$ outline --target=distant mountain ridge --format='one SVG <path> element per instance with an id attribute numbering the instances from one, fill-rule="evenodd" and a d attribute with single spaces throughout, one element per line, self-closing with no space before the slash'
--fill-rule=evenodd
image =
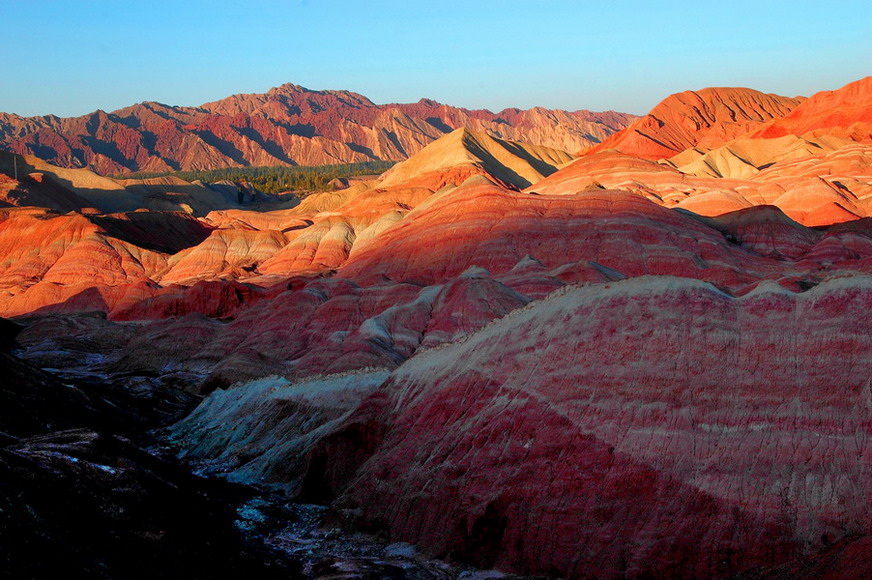
<path id="1" fill-rule="evenodd" d="M 506 109 L 497 113 L 453 107 L 426 98 L 411 104 L 377 105 L 361 94 L 337 90 L 315 91 L 287 83 L 261 94 L 238 94 L 197 107 L 171 106 L 155 102 L 144 102 L 107 113 L 101 110 L 79 117 L 64 118 L 55 116 L 26 117 L 0 112 L 0 148 L 19 154 L 36 156 L 61 167 L 87 168 L 102 174 L 216 169 L 225 167 L 279 165 L 316 165 L 406 159 L 439 137 L 461 127 L 490 134 L 494 137 L 574 152 L 600 142 L 630 124 L 636 116 L 615 112 L 568 111 L 533 108 L 528 110 Z"/>

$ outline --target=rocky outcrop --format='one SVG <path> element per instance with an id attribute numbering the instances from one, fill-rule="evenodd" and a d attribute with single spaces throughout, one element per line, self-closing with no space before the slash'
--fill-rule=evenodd
<path id="1" fill-rule="evenodd" d="M 567 287 L 536 302 L 507 304 L 506 315 L 423 347 L 391 373 L 380 370 L 288 381 L 279 377 L 245 384 L 212 395 L 173 432 L 189 458 L 239 481 L 282 487 L 303 499 L 332 504 L 336 517 L 355 527 L 387 533 L 392 539 L 419 544 L 430 554 L 522 573 L 567 576 L 728 577 L 819 566 L 822 574 L 861 561 L 868 550 L 861 538 L 870 534 L 870 488 L 862 484 L 870 457 L 868 434 L 868 391 L 870 333 L 864 314 L 872 304 L 872 278 L 860 276 L 836 279 L 792 292 L 770 282 L 737 299 L 708 284 L 680 278 L 646 276 L 633 280 Z M 349 348 L 357 332 L 382 348 L 415 336 L 416 303 L 454 313 L 422 324 L 424 340 L 470 319 L 474 282 L 496 282 L 480 271 L 470 271 L 436 293 L 424 291 L 413 301 L 367 320 L 343 340 Z M 489 303 L 500 292 L 480 283 L 477 289 Z M 537 271 L 535 261 L 526 260 L 513 275 Z M 312 318 L 326 323 L 326 302 Z M 334 296 L 331 319 L 346 298 Z"/>
<path id="2" fill-rule="evenodd" d="M 35 544 L 93 575 L 125 576 L 131 561 L 142 571 L 158 560 L 187 575 L 245 575 L 225 514 L 188 478 L 118 434 L 135 435 L 179 417 L 196 396 L 210 394 L 172 433 L 188 461 L 240 483 L 261 485 L 329 506 L 332 521 L 417 545 L 424 553 L 518 573 L 570 577 L 738 578 L 849 576 L 870 561 L 870 423 L 872 236 L 871 215 L 870 145 L 838 133 L 731 138 L 791 103 L 745 92 L 689 94 L 673 100 L 683 106 L 710 99 L 686 116 L 698 128 L 663 124 L 673 146 L 693 146 L 659 163 L 617 151 L 598 151 L 573 162 L 558 150 L 461 129 L 428 144 L 417 137 L 440 123 L 381 109 L 356 95 L 325 91 L 294 102 L 303 89 L 288 87 L 270 94 L 240 96 L 188 112 L 144 107 L 127 113 L 157 123 L 182 113 L 193 128 L 207 115 L 211 133 L 228 143 L 241 126 L 250 140 L 221 155 L 261 160 L 252 132 L 301 115 L 328 121 L 336 139 L 350 136 L 331 102 L 396 127 L 381 151 L 424 149 L 383 176 L 266 210 L 208 201 L 231 191 L 166 180 L 129 183 L 28 161 L 28 179 L 41 172 L 62 190 L 37 190 L 10 179 L 6 204 L 52 200 L 56 208 L 0 207 L 0 313 L 20 315 L 23 328 L 0 324 L 0 341 L 24 360 L 0 352 L 5 381 L 0 389 L 0 530 L 27 530 L 0 540 L 0 553 L 14 573 L 27 570 L 19 555 Z M 225 557 L 193 572 L 189 563 L 210 557 L 210 545 Z M 98 206 L 65 208 L 64 190 Z M 398 570 L 392 563 L 345 568 L 346 577 L 366 569 Z M 414 106 L 416 116 L 441 107 L 424 101 Z M 263 515 L 247 510 L 246 527 Z M 323 134 L 306 140 L 327 147 Z"/>

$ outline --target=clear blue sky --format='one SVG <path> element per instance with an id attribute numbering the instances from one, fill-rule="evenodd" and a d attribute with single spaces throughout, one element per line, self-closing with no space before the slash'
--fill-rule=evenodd
<path id="1" fill-rule="evenodd" d="M 0 0 L 4 50 L 0 63 L 0 111 L 28 114 L 80 115 L 100 108 L 108 111 L 146 100 L 182 105 L 196 105 L 236 93 L 261 92 L 288 81 L 314 89 L 348 89 L 362 93 L 378 103 L 415 101 L 425 96 L 454 105 L 497 110 L 510 106 L 645 112 L 670 93 L 709 86 L 744 86 L 791 96 L 835 88 L 872 73 L 872 1 L 725 1 L 721 2 L 593 1 L 466 1 L 290 0 L 283 2 L 242 1 L 134 0 L 96 1 Z"/>

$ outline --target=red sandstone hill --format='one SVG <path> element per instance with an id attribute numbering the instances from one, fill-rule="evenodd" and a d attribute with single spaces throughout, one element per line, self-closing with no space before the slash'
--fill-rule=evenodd
<path id="1" fill-rule="evenodd" d="M 848 84 L 837 90 L 818 92 L 782 118 L 775 119 L 753 133 L 751 137 L 772 138 L 787 135 L 805 136 L 810 139 L 825 137 L 839 137 L 857 141 L 872 141 L 872 75 Z"/>
<path id="2" fill-rule="evenodd" d="M 684 173 L 700 176 L 742 178 L 751 177 L 771 167 L 786 167 L 792 159 L 808 165 L 808 159 L 825 157 L 832 152 L 839 151 L 839 156 L 844 150 L 872 144 L 872 77 L 867 77 L 836 90 L 817 93 L 783 117 L 774 118 L 752 132 L 712 149 L 700 145 L 669 158 L 668 163 Z"/>
<path id="3" fill-rule="evenodd" d="M 791 218 L 807 226 L 829 225 L 872 215 L 872 181 L 868 167 L 872 158 L 872 76 L 833 91 L 823 91 L 804 101 L 785 99 L 744 89 L 707 89 L 698 93 L 688 92 L 668 97 L 648 115 L 528 189 L 545 195 L 572 194 L 591 188 L 621 189 L 642 195 L 658 204 L 685 209 L 709 217 L 761 205 L 776 205 Z M 775 113 L 789 111 L 781 117 Z"/>
<path id="4" fill-rule="evenodd" d="M 310 165 L 405 159 L 442 135 L 461 127 L 487 132 L 496 137 L 571 151 L 599 142 L 624 127 L 635 117 L 615 112 L 596 113 L 583 110 L 573 112 L 535 108 L 529 110 L 507 109 L 497 113 L 453 107 L 424 99 L 416 103 L 377 105 L 362 95 L 346 91 L 314 91 L 288 83 L 262 94 L 236 95 L 197 107 L 169 106 L 153 102 L 145 102 L 108 113 L 101 110 L 75 119 L 50 116 L 24 118 L 0 112 L 0 147 L 21 154 L 31 154 L 62 167 L 86 167 L 102 174 L 142 171 L 195 170 L 237 166 Z"/>
<path id="5" fill-rule="evenodd" d="M 651 160 L 667 158 L 692 147 L 713 148 L 755 129 L 772 119 L 781 117 L 790 112 L 802 102 L 803 98 L 790 98 L 743 88 L 707 88 L 699 91 L 687 91 L 671 95 L 662 101 L 646 115 L 634 121 L 630 126 L 590 149 L 591 153 L 600 151 L 613 150 Z"/>

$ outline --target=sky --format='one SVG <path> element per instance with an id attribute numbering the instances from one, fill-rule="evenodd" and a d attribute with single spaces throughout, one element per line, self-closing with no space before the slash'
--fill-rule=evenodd
<path id="1" fill-rule="evenodd" d="M 872 73 L 872 0 L 717 2 L 510 0 L 426 1 L 341 0 L 233 1 L 165 0 L 127 1 L 0 0 L 4 50 L 0 65 L 0 111 L 27 115 L 77 116 L 99 109 L 109 111 L 146 100 L 173 105 L 197 105 L 239 93 L 259 93 L 289 81 L 313 89 L 347 89 L 363 94 L 377 103 L 412 102 L 424 97 L 457 106 L 498 110 L 508 107 L 613 110 L 643 114 L 671 93 L 710 86 L 744 86 L 792 97 L 837 88 Z"/>

